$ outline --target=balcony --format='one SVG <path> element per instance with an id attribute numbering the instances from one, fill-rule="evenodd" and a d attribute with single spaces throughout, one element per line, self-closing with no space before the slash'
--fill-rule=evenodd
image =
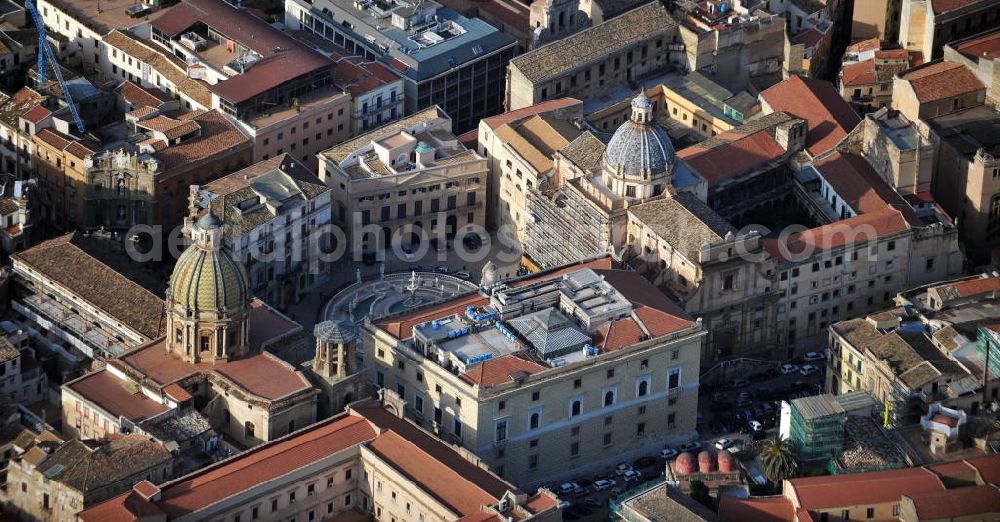
<path id="1" fill-rule="evenodd" d="M 39 294 L 34 294 L 13 302 L 14 309 L 38 324 L 62 340 L 78 349 L 89 357 L 99 359 L 117 356 L 126 351 L 129 347 L 122 341 L 95 326 L 79 314 L 57 301 Z"/>

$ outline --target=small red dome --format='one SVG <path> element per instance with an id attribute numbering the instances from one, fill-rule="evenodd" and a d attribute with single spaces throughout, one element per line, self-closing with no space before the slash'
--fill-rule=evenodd
<path id="1" fill-rule="evenodd" d="M 674 461 L 674 469 L 677 474 L 684 475 L 689 475 L 695 471 L 695 459 L 694 455 L 688 452 L 682 452 Z"/>
<path id="2" fill-rule="evenodd" d="M 735 467 L 735 458 L 731 452 L 727 450 L 724 450 L 719 453 L 717 458 L 720 471 L 727 473 L 729 473 L 733 471 Z"/>
<path id="3" fill-rule="evenodd" d="M 704 450 L 697 456 L 699 471 L 702 473 L 708 473 L 713 471 L 714 467 L 714 458 L 712 454 L 708 451 Z"/>

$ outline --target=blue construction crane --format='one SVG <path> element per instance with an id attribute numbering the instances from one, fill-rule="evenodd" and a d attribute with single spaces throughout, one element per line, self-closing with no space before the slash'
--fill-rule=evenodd
<path id="1" fill-rule="evenodd" d="M 30 12 L 38 31 L 38 61 L 37 65 L 39 78 L 38 85 L 44 85 L 48 77 L 48 63 L 51 62 L 53 71 L 62 88 L 64 96 L 74 119 L 77 128 L 81 137 L 85 132 L 84 125 L 74 102 L 67 84 L 62 76 L 60 67 L 47 39 L 44 22 L 32 0 L 26 0 L 27 7 Z"/>

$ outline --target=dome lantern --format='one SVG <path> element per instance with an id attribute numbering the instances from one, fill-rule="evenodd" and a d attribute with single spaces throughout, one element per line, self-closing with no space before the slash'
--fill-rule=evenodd
<path id="1" fill-rule="evenodd" d="M 171 275 L 167 291 L 167 350 L 177 354 L 189 362 L 222 361 L 246 353 L 248 333 L 247 320 L 250 296 L 248 278 L 242 265 L 223 244 L 223 222 L 210 211 L 191 226 L 190 233 L 192 243 L 179 257 Z"/>
<path id="2" fill-rule="evenodd" d="M 617 129 L 608 144 L 602 159 L 603 181 L 608 188 L 620 197 L 636 200 L 643 200 L 663 193 L 673 180 L 675 153 L 671 140 L 664 129 L 653 122 L 653 114 L 654 102 L 642 91 L 631 102 L 631 118 Z"/>

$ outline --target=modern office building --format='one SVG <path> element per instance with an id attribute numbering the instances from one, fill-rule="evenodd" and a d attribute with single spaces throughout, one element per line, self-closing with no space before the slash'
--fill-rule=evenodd
<path id="1" fill-rule="evenodd" d="M 285 24 L 292 31 L 309 31 L 345 49 L 348 54 L 380 60 L 402 77 L 404 84 L 405 114 L 412 114 L 437 105 L 454 121 L 455 131 L 459 133 L 473 129 L 482 118 L 501 111 L 504 76 L 507 64 L 513 56 L 517 41 L 480 19 L 469 19 L 431 0 L 416 5 L 396 0 L 383 1 L 319 0 L 312 2 L 296 0 L 285 4 Z"/>

